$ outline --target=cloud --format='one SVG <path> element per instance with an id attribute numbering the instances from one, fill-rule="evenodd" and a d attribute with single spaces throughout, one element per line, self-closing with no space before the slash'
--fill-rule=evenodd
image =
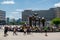
<path id="1" fill-rule="evenodd" d="M 16 9 L 16 11 L 22 12 L 24 10 L 22 9 Z"/>
<path id="2" fill-rule="evenodd" d="M 17 18 L 22 18 L 22 14 L 20 13 L 24 10 L 20 9 L 16 9 L 15 11 L 9 12 L 9 15 L 8 13 L 7 17 L 12 18 L 19 19 Z"/>
<path id="3" fill-rule="evenodd" d="M 1 2 L 1 4 L 14 4 L 16 3 L 12 0 L 8 0 Z"/>
<path id="4" fill-rule="evenodd" d="M 9 16 L 7 17 L 11 18 L 15 18 L 16 19 L 21 18 L 21 16 L 19 12 L 15 11 L 14 12 L 10 12 Z"/>
<path id="5" fill-rule="evenodd" d="M 26 10 L 32 10 L 32 8 L 26 8 Z"/>
<path id="6" fill-rule="evenodd" d="M 37 10 L 41 10 L 38 8 L 27 8 L 23 10 L 33 10 L 31 11 Z"/>
<path id="7" fill-rule="evenodd" d="M 14 11 L 16 12 L 10 12 L 14 14 L 20 13 L 18 12 Z"/>
<path id="8" fill-rule="evenodd" d="M 19 12 L 15 12 L 17 11 L 13 12 L 10 12 L 11 16 L 16 17 L 19 15 Z"/>
<path id="9" fill-rule="evenodd" d="M 53 5 L 56 7 L 60 7 L 60 2 Z"/>

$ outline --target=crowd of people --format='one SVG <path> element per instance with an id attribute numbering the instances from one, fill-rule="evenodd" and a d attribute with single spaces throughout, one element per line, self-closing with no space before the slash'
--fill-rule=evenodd
<path id="1" fill-rule="evenodd" d="M 5 36 L 9 35 L 7 33 L 8 31 L 12 31 L 13 33 L 13 35 L 19 35 L 15 32 L 24 32 L 24 34 L 30 34 L 32 32 L 45 32 L 46 34 L 45 35 L 47 36 L 47 32 L 51 32 L 60 31 L 60 28 L 54 27 L 46 27 L 48 26 L 42 27 L 34 27 L 36 26 L 31 27 L 28 25 L 24 25 L 17 27 L 19 26 L 14 25 L 13 27 L 8 25 L 5 25 L 4 28 L 4 36 Z M 1 26 L 0 28 L 1 30 Z"/>
<path id="2" fill-rule="evenodd" d="M 26 25 L 23 25 L 22 29 L 21 27 L 19 28 L 16 26 L 15 25 L 12 29 L 11 25 L 10 27 L 6 26 L 4 28 L 4 36 L 5 38 L 8 34 L 7 35 L 8 31 L 12 31 L 13 33 L 13 35 L 17 35 L 16 31 L 17 32 L 19 29 L 22 33 L 23 31 L 25 35 L 26 33 L 29 34 L 30 34 L 30 27 L 26 27 Z"/>

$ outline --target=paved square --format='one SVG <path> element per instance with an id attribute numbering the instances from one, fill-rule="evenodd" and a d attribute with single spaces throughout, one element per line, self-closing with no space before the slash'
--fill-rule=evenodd
<path id="1" fill-rule="evenodd" d="M 15 34 L 13 37 L 13 32 L 8 32 L 8 36 L 6 37 L 2 36 L 5 34 L 3 34 L 3 30 L 0 30 L 0 40 L 60 40 L 60 32 L 54 33 L 48 33 L 48 36 L 46 38 L 45 33 L 32 33 L 29 35 L 24 35 L 23 33 L 19 32 L 16 33 L 19 35 L 16 36 Z"/>

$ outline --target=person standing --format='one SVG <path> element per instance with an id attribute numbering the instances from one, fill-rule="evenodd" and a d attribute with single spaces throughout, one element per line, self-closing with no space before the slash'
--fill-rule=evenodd
<path id="1" fill-rule="evenodd" d="M 6 25 L 4 28 L 4 36 L 5 38 L 8 34 L 7 35 L 8 29 L 8 27 Z"/>

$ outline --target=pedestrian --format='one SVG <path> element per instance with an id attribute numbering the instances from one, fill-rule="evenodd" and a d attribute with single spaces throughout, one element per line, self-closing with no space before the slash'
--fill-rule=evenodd
<path id="1" fill-rule="evenodd" d="M 8 29 L 8 27 L 6 25 L 4 28 L 4 36 L 5 38 L 8 34 L 7 35 Z"/>
<path id="2" fill-rule="evenodd" d="M 45 35 L 45 36 L 49 36 L 47 34 L 48 27 L 44 27 Z"/>
<path id="3" fill-rule="evenodd" d="M 17 33 L 17 28 L 15 26 L 13 29 L 13 35 L 17 35 L 17 34 L 16 31 Z"/>
<path id="4" fill-rule="evenodd" d="M 27 32 L 26 22 L 23 26 L 23 31 L 25 35 Z"/>
<path id="5" fill-rule="evenodd" d="M 24 28 L 23 31 L 24 29 L 24 34 L 28 33 L 27 32 L 27 28 L 25 26 Z"/>

